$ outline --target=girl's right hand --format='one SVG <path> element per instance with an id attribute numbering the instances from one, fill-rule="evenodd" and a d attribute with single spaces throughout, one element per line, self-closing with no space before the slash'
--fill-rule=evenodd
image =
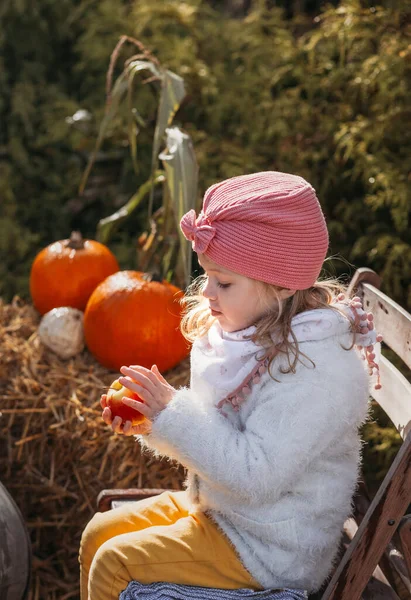
<path id="1" fill-rule="evenodd" d="M 117 416 L 112 419 L 111 409 L 107 405 L 107 395 L 103 394 L 100 400 L 100 404 L 103 410 L 102 415 L 103 421 L 112 428 L 113 432 L 128 436 L 148 433 L 151 429 L 151 423 L 147 418 L 141 424 L 133 426 L 131 421 L 126 421 L 123 426 L 121 417 Z"/>

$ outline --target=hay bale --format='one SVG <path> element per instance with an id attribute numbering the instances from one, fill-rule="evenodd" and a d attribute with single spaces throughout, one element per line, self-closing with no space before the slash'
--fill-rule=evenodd
<path id="1" fill-rule="evenodd" d="M 141 453 L 139 445 L 132 439 L 115 435 L 102 421 L 99 399 L 102 392 L 118 374 L 99 365 L 87 351 L 67 361 L 63 361 L 40 343 L 37 332 L 40 317 L 31 305 L 15 298 L 11 304 L 0 304 L 0 479 L 12 495 L 21 510 L 30 533 L 33 552 L 33 578 L 29 600 L 66 600 L 79 598 L 78 548 L 82 530 L 95 511 L 97 494 L 104 488 L 143 487 L 180 489 L 184 476 L 183 467 L 165 460 L 159 461 Z M 189 377 L 189 360 L 187 359 L 166 375 L 169 382 L 176 387 L 187 384 Z"/>

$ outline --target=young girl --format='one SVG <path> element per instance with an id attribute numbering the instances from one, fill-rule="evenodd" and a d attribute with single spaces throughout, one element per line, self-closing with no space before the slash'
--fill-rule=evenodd
<path id="1" fill-rule="evenodd" d="M 145 415 L 144 425 L 121 424 L 106 405 L 106 396 L 102 396 L 103 418 L 118 434 L 137 435 L 140 442 L 154 453 L 177 460 L 188 469 L 185 491 L 168 493 L 94 516 L 83 534 L 80 555 L 82 600 L 116 600 L 132 579 L 144 584 L 162 582 L 230 589 L 239 588 L 317 590 L 331 570 L 345 518 L 350 514 L 360 458 L 359 426 L 367 417 L 368 381 L 360 351 L 368 361 L 368 370 L 377 370 L 373 345 L 377 340 L 370 313 L 366 316 L 358 299 L 346 301 L 337 282 L 317 281 L 328 249 L 327 226 L 314 190 L 302 177 L 276 172 L 265 172 L 232 178 L 208 188 L 199 217 L 192 209 L 181 221 L 182 232 L 192 243 L 205 274 L 190 297 L 181 329 L 192 341 L 190 387 L 174 390 L 154 366 L 149 370 L 137 365 L 121 367 L 121 384 L 138 393 L 145 403 L 126 398 L 122 401 Z"/>

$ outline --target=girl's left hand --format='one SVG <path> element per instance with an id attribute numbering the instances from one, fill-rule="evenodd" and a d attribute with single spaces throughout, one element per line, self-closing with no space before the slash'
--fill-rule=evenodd
<path id="1" fill-rule="evenodd" d="M 119 382 L 125 387 L 139 395 L 145 402 L 141 402 L 129 398 L 123 397 L 123 403 L 137 410 L 152 422 L 164 408 L 165 409 L 176 391 L 163 377 L 155 364 L 150 370 L 138 365 L 133 365 L 128 367 L 124 366 L 119 370 L 125 377 L 119 378 Z"/>

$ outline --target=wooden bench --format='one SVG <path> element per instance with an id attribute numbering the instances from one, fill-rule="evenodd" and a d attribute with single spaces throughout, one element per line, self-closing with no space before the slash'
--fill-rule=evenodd
<path id="1" fill-rule="evenodd" d="M 411 600 L 411 515 L 405 515 L 411 501 L 411 384 L 391 362 L 382 356 L 380 362 L 382 389 L 371 391 L 372 397 L 382 408 L 394 424 L 404 442 L 371 503 L 368 500 L 362 484 L 355 499 L 355 518 L 349 519 L 344 526 L 341 558 L 331 578 L 318 593 L 310 596 L 310 600 Z M 373 271 L 364 268 L 357 270 L 351 282 L 349 292 L 355 291 L 362 298 L 364 310 L 373 312 L 377 331 L 383 336 L 384 343 L 403 361 L 407 378 L 411 372 L 411 315 L 400 306 L 380 291 L 381 278 Z M 166 490 L 150 489 L 130 489 L 126 490 L 103 490 L 98 497 L 98 511 L 105 511 L 128 501 L 134 501 L 161 493 Z"/>

